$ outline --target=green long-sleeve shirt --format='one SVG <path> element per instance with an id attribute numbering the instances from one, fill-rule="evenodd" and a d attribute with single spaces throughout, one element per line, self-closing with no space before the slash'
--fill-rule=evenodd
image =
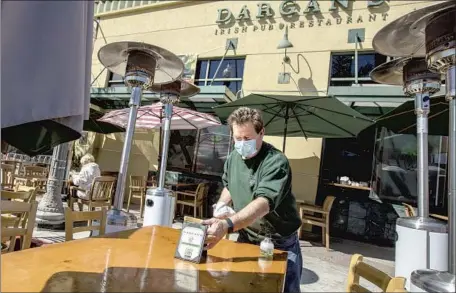
<path id="1" fill-rule="evenodd" d="M 254 242 L 261 241 L 266 233 L 271 234 L 273 239 L 279 239 L 290 235 L 297 231 L 301 224 L 295 198 L 292 192 L 292 175 L 288 160 L 284 154 L 268 143 L 263 142 L 263 144 L 257 155 L 252 158 L 244 160 L 235 150 L 230 154 L 224 166 L 223 184 L 229 191 L 232 199 L 234 210 L 237 212 L 241 210 L 256 198 L 261 197 L 268 199 L 270 207 L 270 212 L 264 217 L 245 229 L 250 241 Z M 264 226 L 268 227 L 269 231 L 265 231 Z"/>

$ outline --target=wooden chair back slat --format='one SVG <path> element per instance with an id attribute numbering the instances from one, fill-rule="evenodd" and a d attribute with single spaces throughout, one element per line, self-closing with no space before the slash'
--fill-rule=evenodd
<path id="1" fill-rule="evenodd" d="M 99 235 L 104 235 L 105 233 L 106 222 L 107 214 L 107 209 L 103 208 L 98 211 L 84 211 L 86 212 L 73 211 L 69 208 L 65 208 L 65 238 L 67 242 L 73 240 L 73 234 L 76 233 L 90 231 L 94 231 L 99 230 Z M 79 221 L 87 221 L 89 226 L 81 227 L 73 227 L 74 222 L 78 222 Z M 94 220 L 99 221 L 99 225 L 93 225 Z"/>
<path id="2" fill-rule="evenodd" d="M 15 165 L 8 164 L 4 164 L 2 161 L 1 168 L 1 186 L 3 187 L 12 188 L 14 184 L 15 166 Z"/>
<path id="3" fill-rule="evenodd" d="M 30 189 L 27 191 L 7 191 L 5 190 L 1 191 L 1 199 L 4 200 L 18 200 L 24 202 L 30 202 L 34 200 L 34 197 L 36 193 L 36 188 L 34 187 L 27 187 Z"/>
<path id="4" fill-rule="evenodd" d="M 112 194 L 112 189 L 113 191 L 115 181 L 115 177 L 107 176 L 101 176 L 95 178 L 92 184 L 90 192 L 90 197 L 92 201 L 106 201 L 110 199 Z"/>
<path id="5" fill-rule="evenodd" d="M 46 177 L 47 175 L 47 168 L 38 166 L 25 166 L 24 169 L 24 175 L 27 177 Z"/>
<path id="6" fill-rule="evenodd" d="M 323 216 L 328 218 L 330 218 L 326 216 L 329 215 L 329 211 L 330 212 L 334 202 L 335 198 L 335 197 L 330 195 L 325 198 L 323 205 L 323 210 L 328 213 L 328 214 L 323 215 Z"/>
<path id="7" fill-rule="evenodd" d="M 1 233 L 2 237 L 10 237 L 10 246 L 8 252 L 14 251 L 16 237 L 21 236 L 22 240 L 21 250 L 30 248 L 35 223 L 38 204 L 35 200 L 29 203 L 16 201 L 2 200 L 1 203 L 1 214 L 21 214 L 20 218 L 21 218 L 26 220 L 20 229 L 18 226 L 20 222 L 10 222 L 11 227 L 6 223 L 2 222 Z"/>
<path id="8" fill-rule="evenodd" d="M 200 183 L 197 188 L 196 191 L 196 198 L 195 198 L 198 203 L 202 202 L 206 196 L 208 188 L 206 183 Z"/>
<path id="9" fill-rule="evenodd" d="M 391 277 L 387 274 L 363 262 L 363 256 L 359 254 L 356 254 L 352 256 L 349 268 L 349 272 L 347 280 L 347 292 L 371 292 L 364 287 L 360 285 L 360 277 L 368 281 L 376 286 L 382 290 L 382 292 L 405 292 L 405 278 L 399 277 Z"/>
<path id="10" fill-rule="evenodd" d="M 130 178 L 130 189 L 131 187 L 140 188 L 145 188 L 146 186 L 146 180 L 145 176 L 135 176 L 131 175 Z"/>

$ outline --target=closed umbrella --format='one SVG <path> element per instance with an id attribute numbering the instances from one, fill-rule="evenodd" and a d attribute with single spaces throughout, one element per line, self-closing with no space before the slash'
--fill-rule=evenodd
<path id="1" fill-rule="evenodd" d="M 2 1 L 1 6 L 1 53 L 2 61 L 1 74 L 2 78 L 1 97 L 1 117 L 2 139 L 31 156 L 46 152 L 56 145 L 79 138 L 83 127 L 83 120 L 89 119 L 90 83 L 90 76 L 92 52 L 93 18 L 93 1 Z"/>
<path id="2" fill-rule="evenodd" d="M 404 103 L 382 116 L 376 119 L 374 124 L 361 131 L 358 136 L 363 137 L 375 133 L 375 129 L 384 127 L 397 134 L 412 134 L 416 135 L 416 117 L 414 100 L 411 100 Z M 429 116 L 428 133 L 430 135 L 448 136 L 449 118 L 449 105 L 444 96 L 439 97 L 433 97 L 430 99 L 431 103 Z"/>
<path id="3" fill-rule="evenodd" d="M 261 110 L 265 125 L 265 130 L 268 135 L 284 135 L 283 150 L 285 152 L 286 140 L 288 136 L 295 137 L 302 136 L 307 138 L 311 137 L 328 138 L 343 138 L 354 137 L 363 129 L 370 125 L 373 121 L 347 106 L 334 97 L 324 96 L 320 97 L 272 95 L 252 94 L 240 99 L 214 108 L 215 112 L 221 119 L 225 119 L 236 109 L 242 106 L 250 107 Z"/>
<path id="4" fill-rule="evenodd" d="M 177 107 L 173 107 L 173 111 L 171 121 L 171 130 L 183 130 L 200 129 L 221 124 L 217 118 L 211 115 L 184 108 Z M 164 120 L 163 109 L 164 105 L 160 102 L 151 105 L 139 107 L 136 122 L 136 128 L 148 129 L 161 128 Z M 97 121 L 110 123 L 122 127 L 126 127 L 128 120 L 128 108 L 126 109 L 115 110 L 107 113 Z"/>

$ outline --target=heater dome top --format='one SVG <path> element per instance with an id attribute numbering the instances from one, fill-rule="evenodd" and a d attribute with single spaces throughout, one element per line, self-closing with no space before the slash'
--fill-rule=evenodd
<path id="1" fill-rule="evenodd" d="M 143 68 L 147 69 L 150 73 L 151 69 L 146 67 L 152 66 L 154 71 L 153 80 L 152 79 L 153 84 L 165 84 L 170 83 L 180 78 L 184 70 L 184 65 L 181 59 L 171 52 L 158 46 L 139 42 L 124 41 L 120 42 L 116 42 L 105 45 L 98 52 L 98 57 L 100 61 L 106 68 L 115 73 L 124 77 L 126 75 L 127 67 L 132 67 L 140 69 Z M 134 53 L 139 53 L 142 57 L 133 59 L 128 57 Z M 131 64 L 132 62 L 136 64 Z"/>
<path id="2" fill-rule="evenodd" d="M 401 17 L 382 28 L 373 38 L 373 47 L 375 51 L 386 56 L 399 57 L 413 56 L 414 57 L 425 57 L 426 53 L 426 48 L 425 44 L 426 40 L 426 28 L 437 16 L 449 13 L 448 17 L 456 18 L 456 1 L 452 0 L 435 5 L 423 8 L 412 12 Z"/>

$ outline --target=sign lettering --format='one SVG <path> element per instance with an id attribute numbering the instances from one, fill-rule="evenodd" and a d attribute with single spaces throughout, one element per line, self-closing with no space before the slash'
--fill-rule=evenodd
<path id="1" fill-rule="evenodd" d="M 218 12 L 216 21 L 219 25 L 228 24 L 234 20 L 242 21 L 251 20 L 250 12 L 247 5 L 244 4 L 236 18 L 232 11 L 227 8 L 218 9 Z M 299 5 L 293 0 L 280 1 L 279 10 L 280 14 L 284 17 L 288 17 L 300 14 L 299 9 Z M 268 2 L 259 2 L 257 5 L 257 10 L 256 19 L 262 20 L 260 19 L 270 18 L 274 16 L 274 11 Z M 321 0 L 309 0 L 304 10 L 303 14 L 315 14 L 321 12 L 319 2 Z M 337 6 L 340 6 L 345 9 L 348 9 L 349 0 L 331 0 L 331 5 L 328 11 L 333 11 L 337 10 Z M 381 6 L 386 0 L 363 0 L 367 2 L 367 8 L 371 8 Z"/>
<path id="2" fill-rule="evenodd" d="M 236 17 L 231 10 L 227 8 L 218 9 L 216 23 L 220 26 L 215 31 L 215 35 L 224 35 L 241 34 L 249 32 L 258 32 L 276 30 L 276 29 L 283 30 L 287 24 L 290 29 L 321 27 L 329 27 L 333 25 L 352 24 L 358 24 L 366 22 L 386 21 L 388 17 L 388 13 L 375 13 L 373 10 L 365 14 L 343 16 L 330 14 L 326 17 L 322 17 L 319 4 L 319 0 L 308 0 L 302 10 L 297 1 L 293 0 L 286 0 L 279 2 L 278 11 L 286 22 L 280 22 L 275 19 L 278 23 L 272 22 L 265 24 L 264 21 L 269 18 L 273 18 L 275 14 L 273 9 L 268 2 L 261 2 L 257 3 L 257 12 L 255 16 L 251 15 L 248 5 L 243 5 Z M 350 0 L 331 0 L 329 11 L 335 12 L 339 8 L 348 9 Z M 377 7 L 383 4 L 386 0 L 363 0 L 367 4 L 367 8 Z M 303 15 L 320 14 L 319 18 L 314 20 L 309 19 L 305 20 L 300 20 L 298 16 Z M 261 22 L 255 23 L 251 22 L 255 18 Z"/>

